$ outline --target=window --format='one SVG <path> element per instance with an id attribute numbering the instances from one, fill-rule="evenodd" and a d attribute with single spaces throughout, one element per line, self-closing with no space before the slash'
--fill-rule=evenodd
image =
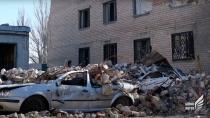
<path id="1" fill-rule="evenodd" d="M 88 8 L 89 9 L 80 10 L 79 13 L 79 27 L 80 29 L 90 27 L 90 9 Z"/>
<path id="2" fill-rule="evenodd" d="M 92 87 L 95 88 L 100 88 L 103 87 L 99 84 L 98 83 L 94 78 L 90 78 L 90 82 Z"/>
<path id="3" fill-rule="evenodd" d="M 104 47 L 104 59 L 105 61 L 110 60 L 111 60 L 112 64 L 116 64 L 117 62 L 117 43 L 112 43 L 114 44 L 105 44 Z"/>
<path id="4" fill-rule="evenodd" d="M 105 24 L 112 22 L 117 20 L 117 11 L 116 4 L 116 0 L 112 0 L 103 4 L 103 19 Z"/>
<path id="5" fill-rule="evenodd" d="M 189 4 L 196 3 L 197 5 L 198 1 L 199 0 L 171 0 L 170 6 L 171 5 L 172 7 L 176 7 L 183 6 Z"/>
<path id="6" fill-rule="evenodd" d="M 65 79 L 61 81 L 61 84 L 64 85 L 71 85 L 82 86 L 86 86 L 87 84 L 87 72 L 75 72 L 77 73 L 72 73 L 68 75 L 64 78 Z"/>
<path id="7" fill-rule="evenodd" d="M 150 39 L 148 38 L 144 39 L 142 39 L 134 40 L 134 62 L 137 63 L 147 54 L 151 52 L 151 48 Z"/>
<path id="8" fill-rule="evenodd" d="M 172 59 L 173 61 L 180 60 L 189 60 L 194 59 L 194 46 L 193 33 L 191 30 L 190 32 L 186 32 L 180 33 L 172 34 Z"/>
<path id="9" fill-rule="evenodd" d="M 142 15 L 140 14 L 150 13 L 148 12 L 152 10 L 152 6 L 153 2 L 152 0 L 133 0 L 134 4 L 134 15 Z"/>
<path id="10" fill-rule="evenodd" d="M 84 66 L 88 65 L 89 63 L 89 47 L 85 47 L 87 48 L 80 48 L 79 51 L 79 65 Z"/>

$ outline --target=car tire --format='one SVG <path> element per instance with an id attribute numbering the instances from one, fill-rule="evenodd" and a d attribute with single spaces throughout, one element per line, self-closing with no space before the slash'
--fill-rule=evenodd
<path id="1" fill-rule="evenodd" d="M 112 106 L 115 107 L 120 104 L 124 106 L 131 106 L 132 104 L 131 99 L 127 97 L 123 96 L 124 97 L 119 97 L 113 104 Z"/>
<path id="2" fill-rule="evenodd" d="M 41 96 L 34 96 L 27 98 L 22 104 L 20 110 L 21 113 L 26 113 L 32 111 L 39 111 L 48 110 L 49 107 L 47 106 L 49 106 L 46 99 L 45 99 Z"/>

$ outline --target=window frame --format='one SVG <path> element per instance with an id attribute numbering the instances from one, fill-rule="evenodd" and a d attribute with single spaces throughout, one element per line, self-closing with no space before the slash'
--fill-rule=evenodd
<path id="1" fill-rule="evenodd" d="M 134 61 L 135 63 L 138 62 L 137 59 L 138 61 L 137 57 L 138 59 L 137 54 L 137 46 L 136 46 L 138 42 L 147 41 L 149 42 L 146 42 L 150 44 L 148 44 L 149 48 L 147 54 L 151 52 L 152 48 L 151 50 L 151 38 L 143 38 L 141 39 L 137 39 L 133 41 L 133 44 L 134 48 L 133 46 L 134 51 L 133 49 L 134 53 L 133 51 L 134 55 Z M 144 54 L 144 56 L 145 56 L 145 55 Z M 142 58 L 141 57 L 141 59 L 142 59 Z M 140 60 L 139 59 L 139 61 L 140 61 Z"/>
<path id="2" fill-rule="evenodd" d="M 90 27 L 90 8 L 84 8 L 86 9 L 79 10 L 79 23 L 78 26 L 79 24 L 79 29 L 86 29 Z M 84 17 L 84 12 L 87 11 L 88 11 L 87 25 L 88 26 L 85 26 L 84 19 L 85 15 Z M 83 18 L 82 16 L 83 13 Z"/>
<path id="3" fill-rule="evenodd" d="M 115 0 L 111 0 L 109 1 L 108 1 L 104 3 L 103 4 L 103 24 L 109 24 L 117 21 L 117 1 Z M 108 10 L 107 6 L 109 5 L 109 7 L 111 3 L 114 3 L 114 9 L 113 13 L 114 15 L 114 19 L 112 20 L 110 20 L 110 15 L 111 17 L 110 12 L 110 6 Z"/>
<path id="4" fill-rule="evenodd" d="M 136 0 L 133 0 L 133 16 L 136 17 L 143 16 L 149 14 L 151 14 L 149 13 L 153 10 L 152 9 L 143 13 L 137 14 Z M 153 7 L 153 6 L 152 5 L 152 7 Z"/>
<path id="5" fill-rule="evenodd" d="M 74 86 L 79 86 L 86 87 L 88 83 L 87 74 L 86 70 L 85 72 L 79 72 L 71 73 L 67 75 L 64 77 L 65 78 L 61 80 L 61 85 Z M 68 76 L 73 77 L 70 75 L 75 74 L 79 74 L 77 73 L 85 75 L 84 77 L 86 78 L 83 78 L 85 81 L 84 85 L 74 84 L 70 84 L 62 83 L 66 81 L 72 81 L 72 80 L 76 81 L 74 79 L 76 78 L 74 78 L 70 80 L 66 80 L 66 77 Z M 78 79 L 77 81 L 79 81 Z"/>
<path id="6" fill-rule="evenodd" d="M 84 48 L 79 48 L 78 51 L 79 52 L 78 57 L 78 63 L 79 65 L 82 64 L 82 66 L 85 66 L 89 64 L 90 62 L 90 47 L 82 47 Z M 86 50 L 87 52 L 88 57 L 84 57 L 88 59 L 85 61 L 86 63 L 82 63 L 82 57 L 81 59 L 83 53 L 84 54 L 85 53 Z M 86 61 L 87 61 L 88 62 L 86 62 Z"/>
<path id="7" fill-rule="evenodd" d="M 193 5 L 191 4 L 195 4 L 193 3 L 197 1 L 194 1 L 190 2 L 192 3 L 187 3 L 179 5 L 176 4 L 176 1 L 178 0 L 170 0 L 169 3 L 170 1 L 169 6 L 172 8 L 177 8 Z M 198 4 L 197 2 L 196 4 Z"/>
<path id="8" fill-rule="evenodd" d="M 195 52 L 194 39 L 194 35 L 193 31 L 186 31 L 188 32 L 183 32 L 171 34 L 171 41 L 172 57 L 172 61 L 177 61 L 190 60 L 194 60 L 195 58 Z M 186 56 L 188 57 L 184 58 L 179 57 L 181 58 L 174 58 L 174 52 L 175 54 L 174 48 L 176 48 L 175 43 L 175 36 L 177 36 L 181 37 L 182 35 L 186 35 L 186 34 L 190 37 L 186 38 L 189 40 L 185 41 L 186 50 L 185 51 L 187 52 Z M 181 40 L 180 37 L 179 40 Z"/>
<path id="9" fill-rule="evenodd" d="M 107 43 L 109 44 L 104 44 L 103 49 L 103 55 L 104 59 L 103 57 L 104 61 L 108 60 L 106 59 L 109 58 L 109 60 L 113 58 L 113 60 L 111 60 L 113 65 L 116 64 L 117 64 L 118 57 L 117 59 L 117 44 L 118 43 Z M 110 57 L 110 55 L 109 54 L 106 54 L 106 48 L 112 48 L 113 45 L 114 50 L 113 48 L 114 52 L 113 53 L 116 53 L 116 54 L 114 54 L 114 57 Z M 108 57 L 105 56 L 107 55 Z"/>

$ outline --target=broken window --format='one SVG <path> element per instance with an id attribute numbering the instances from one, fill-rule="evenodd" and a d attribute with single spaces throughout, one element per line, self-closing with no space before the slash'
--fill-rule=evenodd
<path id="1" fill-rule="evenodd" d="M 197 4 L 198 2 L 198 0 L 171 0 L 171 5 L 172 7 L 176 7 L 185 5 L 195 3 Z"/>
<path id="2" fill-rule="evenodd" d="M 87 48 L 79 48 L 79 65 L 84 66 L 88 65 L 89 63 L 89 47 L 85 47 Z"/>
<path id="3" fill-rule="evenodd" d="M 64 78 L 65 79 L 61 81 L 61 84 L 64 85 L 69 85 L 82 86 L 86 86 L 87 84 L 87 72 L 75 72 L 77 73 L 72 73 L 68 75 Z"/>
<path id="4" fill-rule="evenodd" d="M 151 52 L 151 48 L 150 39 L 148 38 L 144 39 L 142 39 L 134 40 L 134 62 L 137 63 L 147 54 Z"/>
<path id="5" fill-rule="evenodd" d="M 82 10 L 79 11 L 79 28 L 82 29 L 80 28 L 85 28 L 90 27 L 90 8 Z"/>
<path id="6" fill-rule="evenodd" d="M 104 47 L 104 59 L 105 61 L 110 60 L 111 60 L 112 64 L 116 64 L 117 62 L 117 43 L 112 43 L 114 44 L 105 44 Z"/>
<path id="7" fill-rule="evenodd" d="M 112 0 L 103 4 L 103 16 L 104 18 L 103 19 L 105 24 L 112 22 L 117 20 L 117 11 L 116 4 L 116 0 Z"/>
<path id="8" fill-rule="evenodd" d="M 134 4 L 134 15 L 139 15 L 147 13 L 152 10 L 152 8 L 153 0 L 133 0 Z"/>
<path id="9" fill-rule="evenodd" d="M 180 33 L 172 34 L 172 59 L 173 61 L 180 60 L 189 60 L 194 59 L 194 46 L 193 33 L 191 30 L 190 32 L 186 32 Z"/>

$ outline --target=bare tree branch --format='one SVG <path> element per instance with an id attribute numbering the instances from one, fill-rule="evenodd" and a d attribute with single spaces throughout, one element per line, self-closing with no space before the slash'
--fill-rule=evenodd
<path id="1" fill-rule="evenodd" d="M 29 24 L 29 22 L 27 18 L 26 19 L 25 9 L 23 8 L 21 9 L 19 9 L 18 12 L 18 18 L 16 24 L 19 26 L 28 26 Z"/>
<path id="2" fill-rule="evenodd" d="M 43 0 L 38 0 L 38 4 L 33 3 L 35 7 L 34 14 L 36 21 L 34 26 L 31 25 L 30 42 L 30 55 L 29 57 L 31 61 L 35 63 L 39 63 L 44 64 L 42 63 L 47 63 L 47 53 L 48 45 L 47 45 L 50 38 L 49 39 L 48 30 L 49 10 L 49 6 L 47 1 Z M 18 15 L 17 25 L 20 26 L 24 26 L 29 25 L 29 21 L 26 17 L 25 10 L 23 9 L 21 10 L 19 10 Z"/>
<path id="3" fill-rule="evenodd" d="M 47 42 L 49 41 L 48 28 L 49 13 L 48 6 L 47 2 L 42 0 L 39 0 L 38 6 L 36 8 L 34 12 L 35 14 L 36 19 L 38 23 L 38 27 L 37 25 L 36 30 L 32 31 L 33 32 L 32 39 L 36 45 L 37 50 L 37 54 L 39 58 L 39 63 L 47 63 L 47 47 L 48 49 Z"/>

